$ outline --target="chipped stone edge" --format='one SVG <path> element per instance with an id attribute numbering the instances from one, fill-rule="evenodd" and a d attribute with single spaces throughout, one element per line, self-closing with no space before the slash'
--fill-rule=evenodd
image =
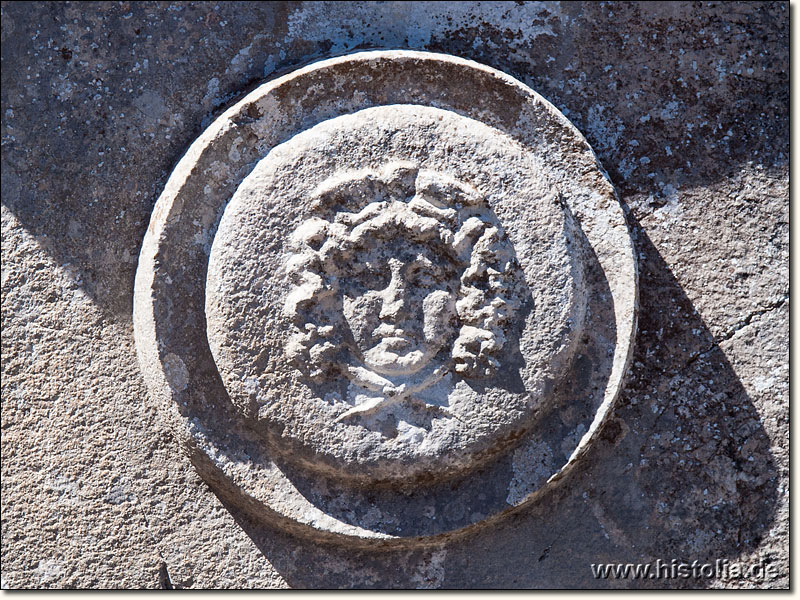
<path id="1" fill-rule="evenodd" d="M 583 436 L 567 462 L 539 488 L 531 493 L 518 504 L 487 518 L 483 521 L 453 532 L 446 532 L 423 538 L 401 538 L 373 532 L 366 539 L 360 535 L 362 531 L 335 532 L 317 529 L 311 524 L 298 524 L 289 528 L 300 533 L 309 533 L 330 540 L 370 541 L 415 543 L 431 542 L 481 528 L 529 504 L 567 475 L 575 464 L 586 452 L 599 433 L 619 395 L 624 377 L 632 357 L 639 308 L 638 271 L 634 246 L 619 198 L 607 174 L 583 135 L 554 105 L 520 81 L 505 73 L 477 62 L 444 54 L 404 50 L 382 50 L 360 52 L 315 62 L 259 86 L 220 115 L 192 144 L 177 164 L 156 203 L 142 245 L 134 284 L 133 315 L 134 335 L 140 368 L 149 392 L 159 406 L 160 412 L 183 443 L 185 453 L 194 463 L 203 451 L 185 428 L 182 418 L 175 409 L 170 392 L 170 379 L 160 359 L 151 291 L 155 280 L 155 268 L 161 239 L 169 222 L 177 217 L 183 206 L 179 193 L 193 173 L 195 163 L 209 145 L 233 124 L 233 118 L 245 107 L 270 94 L 287 82 L 301 76 L 355 60 L 367 61 L 381 59 L 401 58 L 448 63 L 481 71 L 519 89 L 525 95 L 530 97 L 575 136 L 591 154 L 613 200 L 620 204 L 627 241 L 625 248 L 615 248 L 632 268 L 628 274 L 618 274 L 614 282 L 609 280 L 617 323 L 617 337 L 612 368 L 604 398 L 588 430 Z M 287 517 L 271 510 L 280 522 L 288 521 Z M 216 470 L 220 468 L 205 455 L 200 462 L 211 462 Z"/>

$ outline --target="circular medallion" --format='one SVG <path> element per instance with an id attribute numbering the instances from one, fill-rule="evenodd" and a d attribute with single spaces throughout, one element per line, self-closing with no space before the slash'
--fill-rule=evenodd
<path id="1" fill-rule="evenodd" d="M 613 190 L 584 139 L 556 109 L 518 81 L 486 67 L 449 56 L 407 51 L 364 52 L 318 63 L 261 86 L 213 122 L 177 166 L 155 208 L 140 257 L 134 305 L 137 350 L 152 395 L 159 400 L 197 468 L 213 488 L 256 517 L 303 534 L 353 541 L 400 543 L 474 526 L 534 498 L 546 485 L 554 485 L 591 442 L 618 393 L 635 330 L 636 268 L 624 216 Z"/>
<path id="2" fill-rule="evenodd" d="M 206 289 L 208 341 L 230 398 L 246 417 L 250 411 L 273 448 L 289 462 L 336 476 L 372 482 L 456 474 L 475 467 L 501 451 L 526 431 L 553 395 L 546 392 L 563 376 L 582 325 L 585 308 L 580 254 L 573 252 L 573 228 L 534 156 L 508 136 L 477 121 L 436 108 L 402 105 L 370 108 L 325 121 L 273 149 L 242 182 L 225 211 L 212 246 Z M 515 206 L 527 207 L 520 215 L 512 214 Z"/>

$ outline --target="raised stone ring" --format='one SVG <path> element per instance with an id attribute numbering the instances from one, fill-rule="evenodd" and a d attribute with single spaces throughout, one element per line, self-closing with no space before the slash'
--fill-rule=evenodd
<path id="1" fill-rule="evenodd" d="M 637 280 L 633 248 L 622 209 L 605 174 L 584 138 L 553 106 L 523 84 L 496 70 L 451 56 L 409 51 L 374 51 L 319 62 L 260 86 L 214 121 L 179 162 L 157 202 L 140 255 L 135 287 L 134 318 L 137 349 L 148 387 L 200 473 L 216 492 L 252 517 L 307 536 L 363 544 L 413 544 L 431 536 L 477 527 L 535 498 L 561 478 L 591 444 L 616 399 L 630 357 L 636 322 Z"/>

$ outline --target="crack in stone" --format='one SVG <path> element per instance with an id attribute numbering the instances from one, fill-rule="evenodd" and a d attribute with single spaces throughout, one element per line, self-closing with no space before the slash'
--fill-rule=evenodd
<path id="1" fill-rule="evenodd" d="M 178 589 L 182 589 L 181 585 L 176 586 L 172 581 L 168 569 L 167 562 L 160 549 L 158 540 L 151 527 L 145 511 L 139 505 L 138 510 L 144 522 L 145 528 L 150 537 L 151 537 L 160 561 L 158 575 L 158 580 L 160 589 L 165 589 L 169 590 Z"/>
<path id="2" fill-rule="evenodd" d="M 171 590 L 176 588 L 172 584 L 167 565 L 162 556 L 162 561 L 159 568 L 159 584 L 161 589 Z M 159 551 L 159 556 L 161 556 L 160 553 Z"/>
<path id="3" fill-rule="evenodd" d="M 709 347 L 695 354 L 688 359 L 685 365 L 678 373 L 682 373 L 701 357 L 708 355 L 722 343 L 728 341 L 739 331 L 750 324 L 757 317 L 773 311 L 781 307 L 790 299 L 787 293 L 783 298 L 751 313 L 741 320 L 717 339 L 715 339 Z"/>

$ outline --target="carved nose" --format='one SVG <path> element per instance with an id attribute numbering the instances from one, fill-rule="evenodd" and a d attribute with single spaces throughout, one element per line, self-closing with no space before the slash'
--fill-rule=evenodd
<path id="1" fill-rule="evenodd" d="M 396 319 L 402 313 L 405 308 L 406 300 L 406 292 L 404 282 L 393 279 L 391 283 L 383 294 L 380 316 L 383 319 Z"/>

